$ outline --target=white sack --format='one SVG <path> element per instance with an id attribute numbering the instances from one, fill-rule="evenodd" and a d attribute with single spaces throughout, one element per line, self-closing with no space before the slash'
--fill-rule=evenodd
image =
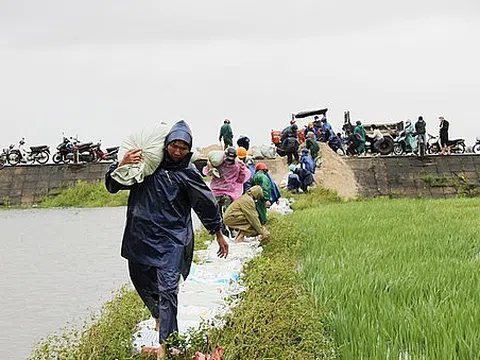
<path id="1" fill-rule="evenodd" d="M 224 160 L 224 151 L 220 150 L 213 150 L 209 152 L 207 156 L 209 161 L 212 165 L 214 167 L 216 167 L 221 166 Z"/>
<path id="2" fill-rule="evenodd" d="M 276 147 L 273 145 L 268 145 L 264 144 L 259 147 L 264 158 L 272 159 L 276 157 Z"/>
<path id="3" fill-rule="evenodd" d="M 161 124 L 151 129 L 145 129 L 137 133 L 132 134 L 125 139 L 122 144 L 119 151 L 119 159 L 123 159 L 123 157 L 127 151 L 137 148 L 142 149 L 143 160 L 138 164 L 123 165 L 112 172 L 111 177 L 122 185 L 131 185 L 143 182 L 144 177 L 151 175 L 157 168 L 163 159 L 163 151 L 166 137 L 171 127 L 165 124 Z"/>

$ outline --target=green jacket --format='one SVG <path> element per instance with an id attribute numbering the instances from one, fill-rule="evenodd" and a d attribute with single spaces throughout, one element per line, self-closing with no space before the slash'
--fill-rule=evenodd
<path id="1" fill-rule="evenodd" d="M 233 138 L 233 132 L 230 124 L 223 124 L 220 130 L 219 142 L 220 140 L 221 142 L 223 137 L 224 141 L 226 140 L 230 143 L 232 142 Z"/>
<path id="2" fill-rule="evenodd" d="M 262 190 L 260 186 L 253 186 L 243 195 L 232 203 L 227 209 L 224 215 L 224 224 L 233 229 L 243 231 L 248 236 L 254 236 L 257 234 L 262 234 L 264 231 L 260 222 L 258 213 L 257 212 L 255 200 L 263 198 Z"/>
<path id="3" fill-rule="evenodd" d="M 356 125 L 354 129 L 353 134 L 359 134 L 361 136 L 362 142 L 365 142 L 366 140 L 366 135 L 365 131 L 363 127 L 363 125 Z"/>
<path id="4" fill-rule="evenodd" d="M 260 221 L 262 225 L 266 224 L 268 220 L 266 202 L 270 200 L 271 192 L 271 185 L 270 181 L 266 175 L 263 170 L 258 170 L 255 174 L 252 179 L 252 186 L 259 185 L 262 189 L 263 195 L 262 199 L 257 200 L 256 205 Z"/>
<path id="5" fill-rule="evenodd" d="M 319 146 L 317 142 L 314 138 L 307 138 L 306 143 L 306 148 L 310 150 L 312 158 L 315 159 L 318 155 L 319 150 Z"/>

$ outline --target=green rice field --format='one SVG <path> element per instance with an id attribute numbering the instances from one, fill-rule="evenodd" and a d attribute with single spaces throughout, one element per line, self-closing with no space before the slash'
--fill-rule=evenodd
<path id="1" fill-rule="evenodd" d="M 343 203 L 317 204 L 296 212 L 287 221 L 294 225 L 301 242 L 301 270 L 316 307 L 326 311 L 325 326 L 335 345 L 338 357 L 344 359 L 479 359 L 480 353 L 480 199 L 461 199 L 445 200 L 399 200 L 383 199 Z"/>

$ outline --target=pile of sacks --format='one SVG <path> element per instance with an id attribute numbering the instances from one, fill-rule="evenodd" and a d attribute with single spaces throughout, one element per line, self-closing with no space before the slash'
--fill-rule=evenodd
<path id="1" fill-rule="evenodd" d="M 290 206 L 290 205 L 295 200 L 291 199 L 280 198 L 278 201 L 278 205 L 277 203 L 273 203 L 269 209 L 271 211 L 277 212 L 283 215 L 286 215 L 292 213 L 293 211 Z"/>
<path id="2" fill-rule="evenodd" d="M 252 157 L 255 159 L 273 159 L 277 156 L 276 148 L 274 145 L 270 145 L 262 144 L 264 145 L 257 146 L 253 146 L 251 151 L 252 153 Z"/>

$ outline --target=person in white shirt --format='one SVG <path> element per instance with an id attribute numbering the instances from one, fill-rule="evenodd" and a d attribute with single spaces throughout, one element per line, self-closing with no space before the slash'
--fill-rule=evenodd
<path id="1" fill-rule="evenodd" d="M 371 127 L 371 128 L 373 131 L 372 137 L 374 140 L 373 149 L 378 155 L 380 147 L 384 140 L 384 136 L 376 126 L 377 125 L 372 124 Z"/>

